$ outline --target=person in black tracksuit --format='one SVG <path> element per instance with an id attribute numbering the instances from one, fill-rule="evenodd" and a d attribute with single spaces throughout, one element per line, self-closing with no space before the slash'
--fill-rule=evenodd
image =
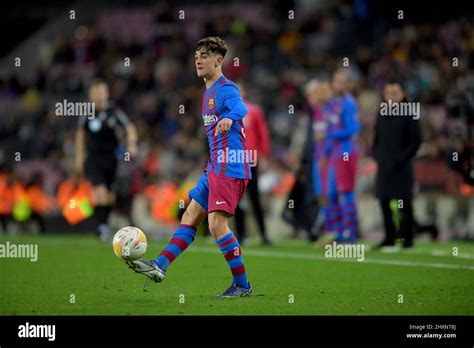
<path id="1" fill-rule="evenodd" d="M 109 93 L 107 84 L 99 80 L 92 83 L 89 89 L 89 98 L 95 105 L 95 113 L 94 117 L 81 116 L 76 134 L 76 169 L 81 176 L 85 172 L 87 178 L 91 181 L 93 188 L 93 198 L 95 206 L 95 212 L 97 223 L 97 231 L 102 240 L 108 240 L 109 232 L 107 223 L 109 214 L 115 201 L 115 195 L 113 191 L 113 185 L 115 180 L 117 165 L 117 150 L 121 136 L 121 132 L 125 131 L 127 142 L 127 151 L 126 156 L 132 157 L 136 155 L 137 148 L 136 144 L 137 138 L 135 127 L 129 120 L 125 113 L 109 101 Z"/>
<path id="2" fill-rule="evenodd" d="M 373 154 L 378 164 L 378 170 L 376 180 L 376 195 L 380 201 L 383 214 L 385 233 L 385 238 L 379 247 L 387 247 L 394 246 L 397 233 L 397 229 L 393 217 L 394 209 L 390 205 L 391 201 L 396 200 L 400 221 L 398 229 L 400 236 L 404 239 L 403 246 L 408 248 L 413 246 L 413 231 L 414 225 L 412 201 L 413 195 L 413 159 L 421 142 L 419 120 L 409 116 L 383 116 L 379 114 L 377 118 L 375 129 L 375 137 L 373 147 Z M 397 82 L 390 82 L 384 86 L 384 102 L 405 102 L 405 96 L 401 84 Z"/>

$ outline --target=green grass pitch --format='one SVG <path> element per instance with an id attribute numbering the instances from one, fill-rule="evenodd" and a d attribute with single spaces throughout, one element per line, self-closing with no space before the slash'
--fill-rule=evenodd
<path id="1" fill-rule="evenodd" d="M 38 244 L 38 262 L 32 262 L 28 259 L 0 258 L 0 315 L 450 315 L 474 315 L 474 245 L 466 242 L 435 243 L 418 243 L 413 250 L 390 254 L 367 251 L 363 263 L 352 259 L 329 259 L 324 257 L 324 248 L 312 246 L 303 241 L 280 241 L 273 247 L 262 247 L 255 242 L 243 247 L 243 254 L 248 276 L 254 287 L 253 297 L 227 300 L 214 298 L 230 284 L 231 278 L 226 262 L 216 246 L 208 239 L 201 237 L 169 267 L 166 280 L 160 284 L 150 283 L 144 292 L 145 277 L 136 274 L 114 255 L 111 244 L 98 241 L 92 236 L 70 235 L 20 236 L 2 236 L 0 243 Z M 166 243 L 151 241 L 148 246 L 147 257 L 154 258 Z M 453 248 L 457 248 L 459 255 L 453 256 Z"/>

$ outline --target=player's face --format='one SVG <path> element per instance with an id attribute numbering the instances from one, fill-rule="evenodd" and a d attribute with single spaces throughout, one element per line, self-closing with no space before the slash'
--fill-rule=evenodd
<path id="1" fill-rule="evenodd" d="M 385 101 L 399 102 L 403 101 L 404 97 L 404 93 L 400 85 L 398 84 L 387 84 L 384 89 L 384 97 Z"/>
<path id="2" fill-rule="evenodd" d="M 103 84 L 100 84 L 92 86 L 89 92 L 89 97 L 91 101 L 91 102 L 95 103 L 97 109 L 105 109 L 107 105 L 109 97 L 109 93 L 107 85 Z"/>
<path id="3" fill-rule="evenodd" d="M 306 94 L 307 99 L 310 105 L 314 107 L 321 106 L 328 102 L 332 94 L 331 89 L 328 83 L 315 83 L 308 87 Z"/>
<path id="4" fill-rule="evenodd" d="M 333 77 L 332 82 L 332 86 L 336 94 L 341 94 L 345 92 L 347 90 L 348 86 L 348 79 L 346 75 L 342 73 L 335 73 Z"/>
<path id="5" fill-rule="evenodd" d="M 201 50 L 195 52 L 195 65 L 198 77 L 204 77 L 202 78 L 213 76 L 216 68 L 220 65 L 222 61 L 222 56 L 209 52 L 204 49 L 199 49 Z"/>

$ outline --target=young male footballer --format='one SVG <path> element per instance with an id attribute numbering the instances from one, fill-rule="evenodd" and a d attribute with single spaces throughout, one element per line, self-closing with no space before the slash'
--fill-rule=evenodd
<path id="1" fill-rule="evenodd" d="M 253 289 L 248 280 L 238 241 L 229 227 L 229 222 L 244 192 L 251 175 L 249 157 L 245 139 L 243 118 L 247 113 L 247 109 L 243 102 L 237 86 L 222 74 L 222 65 L 227 49 L 226 42 L 218 37 L 208 37 L 198 41 L 195 51 L 195 65 L 198 77 L 204 78 L 206 89 L 202 97 L 202 115 L 210 149 L 210 156 L 206 167 L 196 186 L 188 192 L 191 200 L 181 220 L 181 224 L 175 232 L 167 246 L 156 259 L 150 261 L 140 260 L 129 262 L 129 266 L 135 271 L 144 275 L 156 282 L 162 281 L 170 264 L 193 242 L 197 228 L 205 217 L 208 216 L 209 229 L 229 266 L 233 279 L 231 286 L 217 297 L 222 298 L 231 298 L 249 296 Z M 235 156 L 241 152 L 245 156 Z"/>

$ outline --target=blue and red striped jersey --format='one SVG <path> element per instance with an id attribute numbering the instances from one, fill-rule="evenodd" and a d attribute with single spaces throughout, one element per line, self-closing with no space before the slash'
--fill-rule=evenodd
<path id="1" fill-rule="evenodd" d="M 209 144 L 210 155 L 205 171 L 228 177 L 240 179 L 251 179 L 250 163 L 253 159 L 250 152 L 247 148 L 244 130 L 244 117 L 247 113 L 247 109 L 240 95 L 237 85 L 222 75 L 214 84 L 203 93 L 202 102 L 202 113 L 205 129 Z M 219 133 L 216 137 L 215 132 L 218 122 L 224 118 L 228 118 L 233 121 L 230 131 L 226 133 Z"/>
<path id="2" fill-rule="evenodd" d="M 334 113 L 327 116 L 328 126 L 326 137 L 326 147 L 330 146 L 330 151 L 332 155 L 337 156 L 343 155 L 345 153 L 349 154 L 358 152 L 358 147 L 355 138 L 360 129 L 360 124 L 357 118 L 357 103 L 355 99 L 351 94 L 348 93 L 340 97 L 332 98 L 328 104 L 333 106 Z"/>

